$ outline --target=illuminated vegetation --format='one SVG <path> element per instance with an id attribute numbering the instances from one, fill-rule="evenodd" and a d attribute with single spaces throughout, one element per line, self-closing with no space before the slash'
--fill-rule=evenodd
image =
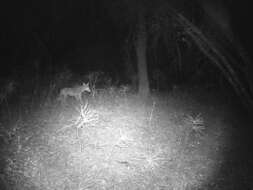
<path id="1" fill-rule="evenodd" d="M 220 102 L 214 102 L 204 93 L 192 88 L 177 88 L 166 94 L 154 92 L 147 100 L 143 100 L 134 93 L 130 88 L 109 86 L 92 94 L 83 96 L 84 103 L 80 103 L 73 98 L 69 98 L 64 105 L 58 103 L 55 96 L 47 97 L 48 102 L 38 103 L 31 110 L 28 105 L 12 123 L 1 124 L 2 160 L 5 164 L 1 177 L 6 189 L 69 189 L 73 190 L 88 189 L 197 189 L 202 188 L 219 189 L 223 179 L 212 184 L 224 161 L 223 153 L 228 149 L 231 139 L 227 134 L 230 129 L 228 122 L 224 120 L 226 109 Z M 52 84 L 46 92 L 53 91 Z M 198 98 L 205 96 L 205 100 Z"/>

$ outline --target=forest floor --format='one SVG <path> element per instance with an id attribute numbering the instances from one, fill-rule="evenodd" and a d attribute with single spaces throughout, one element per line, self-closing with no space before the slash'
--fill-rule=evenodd
<path id="1" fill-rule="evenodd" d="M 30 108 L 31 99 L 29 99 L 15 112 L 7 106 L 0 122 L 0 189 L 35 190 L 63 190 L 114 189 L 125 190 L 130 189 L 149 190 L 180 190 L 253 189 L 253 162 L 251 140 L 252 133 L 246 112 L 243 111 L 229 94 L 220 94 L 214 91 L 210 92 L 195 88 L 177 88 L 167 93 L 153 92 L 148 99 L 143 99 L 130 91 L 121 91 L 116 89 L 102 90 L 92 96 L 83 97 L 85 103 L 81 104 L 71 97 L 62 105 L 54 98 L 49 99 Z"/>

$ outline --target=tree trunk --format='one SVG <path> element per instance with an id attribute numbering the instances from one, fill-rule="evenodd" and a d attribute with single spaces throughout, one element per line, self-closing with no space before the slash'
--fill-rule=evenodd
<path id="1" fill-rule="evenodd" d="M 146 98 L 149 94 L 150 91 L 149 86 L 148 74 L 147 67 L 146 51 L 147 47 L 147 34 L 144 17 L 142 13 L 139 13 L 138 25 L 136 42 L 136 46 L 135 46 L 137 58 L 138 72 L 138 92 L 141 97 Z"/>

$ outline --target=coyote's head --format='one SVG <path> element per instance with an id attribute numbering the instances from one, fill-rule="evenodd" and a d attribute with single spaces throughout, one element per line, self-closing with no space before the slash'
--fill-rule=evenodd
<path id="1" fill-rule="evenodd" d="M 82 86 L 82 90 L 87 92 L 91 92 L 89 85 L 89 81 L 88 83 L 84 83 L 83 81 Z"/>

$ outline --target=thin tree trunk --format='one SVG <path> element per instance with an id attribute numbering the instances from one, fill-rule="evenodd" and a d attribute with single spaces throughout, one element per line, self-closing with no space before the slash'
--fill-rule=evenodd
<path id="1" fill-rule="evenodd" d="M 142 14 L 140 12 L 139 16 L 137 33 L 136 46 L 137 63 L 138 67 L 138 83 L 139 89 L 138 87 L 138 92 L 141 97 L 146 98 L 149 94 L 150 93 L 148 76 L 147 65 L 146 53 L 147 45 L 147 35 L 144 18 Z"/>

